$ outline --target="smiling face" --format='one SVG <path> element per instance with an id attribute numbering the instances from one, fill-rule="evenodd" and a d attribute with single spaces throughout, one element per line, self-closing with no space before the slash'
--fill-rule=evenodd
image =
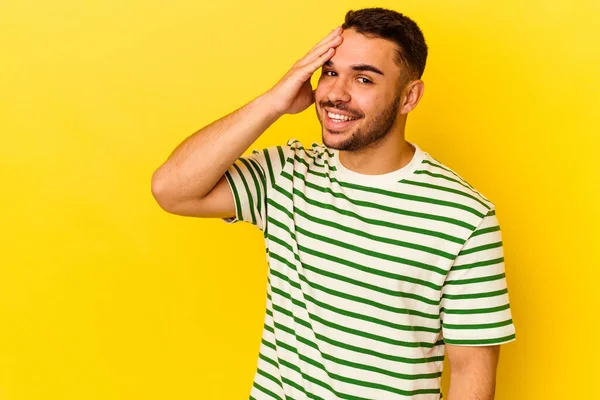
<path id="1" fill-rule="evenodd" d="M 378 143 L 389 134 L 398 123 L 399 107 L 402 99 L 400 94 L 401 68 L 394 61 L 397 49 L 396 44 L 388 40 L 379 38 L 369 38 L 349 28 L 342 33 L 343 41 L 336 49 L 335 55 L 322 67 L 322 72 L 315 94 L 315 108 L 323 129 L 322 140 L 327 147 L 343 150 L 352 151 L 363 149 Z"/>

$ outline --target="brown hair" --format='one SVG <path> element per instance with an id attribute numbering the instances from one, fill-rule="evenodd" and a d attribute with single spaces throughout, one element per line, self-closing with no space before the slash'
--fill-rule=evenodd
<path id="1" fill-rule="evenodd" d="M 389 40 L 397 44 L 398 48 L 395 59 L 396 64 L 407 69 L 401 78 L 405 83 L 412 79 L 420 79 L 424 71 L 425 67 L 428 49 L 423 35 L 419 27 L 414 21 L 400 13 L 393 10 L 381 8 L 366 8 L 355 11 L 351 10 L 346 13 L 345 17 L 345 21 L 341 27 L 345 30 L 351 28 L 360 33 L 368 37 L 377 37 Z"/>

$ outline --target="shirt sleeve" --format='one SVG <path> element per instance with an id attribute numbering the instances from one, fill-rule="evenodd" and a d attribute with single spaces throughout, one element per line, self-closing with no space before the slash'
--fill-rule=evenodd
<path id="1" fill-rule="evenodd" d="M 515 328 L 512 319 L 505 272 L 503 247 L 500 226 L 493 207 L 467 240 L 457 256 L 447 276 L 442 292 L 440 315 L 442 322 L 442 332 L 445 344 L 479 346 L 507 343 L 516 339 Z"/>
<path id="2" fill-rule="evenodd" d="M 276 179 L 280 174 L 285 164 L 286 146 L 274 146 L 260 150 L 255 150 L 249 155 L 238 158 L 228 169 L 225 173 L 226 178 L 233 195 L 235 206 L 235 217 L 221 219 L 227 223 L 232 223 L 243 221 L 251 223 L 263 231 L 266 225 L 266 201 L 268 194 L 268 190 L 274 183 Z"/>

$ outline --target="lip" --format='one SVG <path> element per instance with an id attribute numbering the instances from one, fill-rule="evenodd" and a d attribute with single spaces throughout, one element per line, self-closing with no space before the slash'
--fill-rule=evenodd
<path id="1" fill-rule="evenodd" d="M 362 118 L 358 118 L 356 119 L 351 121 L 347 121 L 339 122 L 332 120 L 328 115 L 329 111 L 327 109 L 323 109 L 325 110 L 324 121 L 325 126 L 328 130 L 332 131 L 336 131 L 343 130 L 347 128 L 361 119 Z M 336 113 L 336 112 L 331 111 L 331 112 Z M 346 115 L 348 114 L 344 114 L 342 115 Z"/>

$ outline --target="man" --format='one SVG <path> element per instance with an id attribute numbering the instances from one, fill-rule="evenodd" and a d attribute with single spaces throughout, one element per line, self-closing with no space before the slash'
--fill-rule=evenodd
<path id="1" fill-rule="evenodd" d="M 502 240 L 494 205 L 461 177 L 405 138 L 404 131 L 408 112 L 415 108 L 422 96 L 427 47 L 419 27 L 407 17 L 390 10 L 375 8 L 348 12 L 343 25 L 333 30 L 290 69 L 274 87 L 239 109 L 209 125 L 185 140 L 153 175 L 152 192 L 164 210 L 179 215 L 223 218 L 226 222 L 249 221 L 264 232 L 269 265 L 266 315 L 257 369 L 250 399 L 439 399 L 443 359 L 446 350 L 451 368 L 449 400 L 493 399 L 500 344 L 515 340 L 504 270 Z M 322 126 L 322 143 L 306 147 L 294 140 L 240 157 L 279 116 L 301 112 L 313 103 Z M 310 77 L 319 68 L 323 69 L 315 92 L 311 87 Z"/>

